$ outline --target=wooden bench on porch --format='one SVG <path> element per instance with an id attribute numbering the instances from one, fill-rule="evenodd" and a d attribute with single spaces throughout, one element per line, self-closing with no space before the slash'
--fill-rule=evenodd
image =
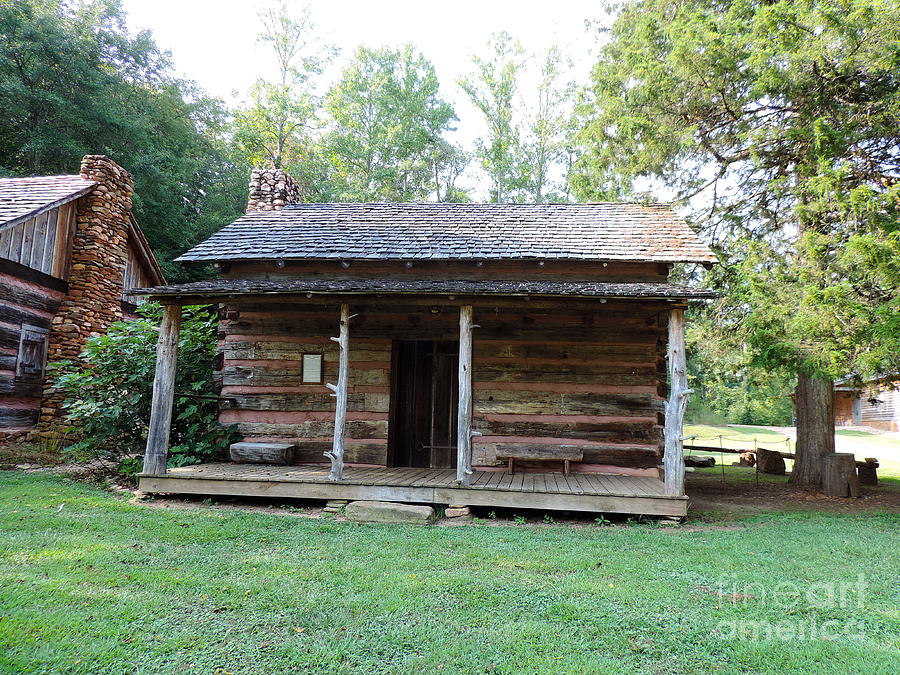
<path id="1" fill-rule="evenodd" d="M 507 470 L 509 474 L 514 474 L 515 461 L 530 461 L 534 462 L 555 461 L 563 461 L 564 475 L 570 475 L 570 462 L 575 461 L 583 461 L 583 450 L 576 446 L 560 445 L 553 446 L 537 445 L 535 446 L 524 446 L 513 452 L 507 452 L 497 457 L 498 460 L 507 461 Z"/>

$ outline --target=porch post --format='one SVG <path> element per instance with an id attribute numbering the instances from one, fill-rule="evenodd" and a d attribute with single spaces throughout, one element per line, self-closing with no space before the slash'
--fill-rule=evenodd
<path id="1" fill-rule="evenodd" d="M 458 381 L 457 440 L 457 481 L 462 485 L 468 485 L 471 473 L 472 439 L 472 417 L 473 413 L 472 390 L 472 341 L 473 309 L 472 305 L 462 305 L 460 309 L 460 327 Z"/>
<path id="2" fill-rule="evenodd" d="M 152 393 L 152 403 L 150 420 L 143 466 L 143 473 L 149 475 L 165 475 L 166 473 L 176 373 L 178 347 L 182 309 L 181 305 L 165 305 L 158 338 L 156 367 Z"/>
<path id="3" fill-rule="evenodd" d="M 325 385 L 331 390 L 336 398 L 335 420 L 332 451 L 323 453 L 331 460 L 330 480 L 339 481 L 343 480 L 344 457 L 344 440 L 346 421 L 348 389 L 349 354 L 349 304 L 341 304 L 339 337 L 330 338 L 339 344 L 339 368 L 337 385 L 329 383 Z"/>
<path id="4" fill-rule="evenodd" d="M 683 455 L 683 422 L 688 396 L 691 392 L 687 387 L 686 364 L 684 333 L 685 323 L 684 308 L 672 308 L 670 312 L 668 328 L 668 344 L 669 396 L 665 406 L 664 449 L 664 482 L 666 495 L 679 496 L 684 495 L 684 481 L 685 467 Z"/>

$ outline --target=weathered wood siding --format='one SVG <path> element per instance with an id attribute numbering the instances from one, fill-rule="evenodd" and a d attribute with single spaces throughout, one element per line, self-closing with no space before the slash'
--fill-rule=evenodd
<path id="1" fill-rule="evenodd" d="M 337 382 L 339 350 L 330 337 L 337 334 L 339 315 L 336 308 L 282 306 L 269 311 L 228 311 L 230 318 L 222 321 L 223 341 L 222 396 L 232 398 L 223 402 L 220 417 L 221 423 L 235 423 L 247 441 L 288 439 L 298 444 L 297 462 L 325 462 L 323 452 L 331 449 L 335 403 L 330 391 L 322 384 L 303 384 L 299 359 L 303 353 L 322 353 L 324 357 L 324 381 Z M 391 348 L 391 339 L 359 335 L 355 319 L 350 322 L 354 334 L 351 340 L 345 455 L 346 462 L 383 464 L 386 460 Z"/>
<path id="2" fill-rule="evenodd" d="M 835 391 L 834 396 L 834 408 L 835 424 L 839 426 L 855 425 L 854 414 L 854 408 L 857 397 L 857 393 L 853 391 Z"/>
<path id="3" fill-rule="evenodd" d="M 20 372 L 20 356 L 23 334 L 34 334 L 33 329 L 49 331 L 53 317 L 65 295 L 63 282 L 27 267 L 5 260 L 0 260 L 0 430 L 23 429 L 31 427 L 36 421 L 40 411 L 42 383 L 40 377 Z"/>
<path id="4" fill-rule="evenodd" d="M 74 223 L 76 201 L 41 213 L 18 225 L 0 230 L 0 258 L 11 261 L 52 276 L 63 279 L 67 277 L 69 252 Z"/>
<path id="5" fill-rule="evenodd" d="M 867 386 L 861 393 L 861 414 L 860 419 L 862 425 L 875 427 L 889 431 L 900 431 L 900 384 L 880 383 Z"/>
<path id="6" fill-rule="evenodd" d="M 474 373 L 475 429 L 484 435 L 475 438 L 474 465 L 498 465 L 496 458 L 526 448 L 534 452 L 545 448 L 550 456 L 557 445 L 575 446 L 583 451 L 585 463 L 644 467 L 657 466 L 660 454 L 663 398 L 666 307 L 658 303 L 610 302 L 596 305 L 594 310 L 566 309 L 509 312 L 493 315 L 487 307 L 476 313 L 476 322 L 483 327 L 476 332 Z"/>
<path id="7" fill-rule="evenodd" d="M 157 281 L 154 275 L 148 267 L 145 259 L 135 242 L 129 240 L 127 252 L 127 258 L 123 275 L 122 300 L 136 307 L 146 301 L 146 297 L 130 295 L 128 291 L 137 288 L 144 288 L 155 285 Z"/>
<path id="8" fill-rule="evenodd" d="M 517 448 L 546 448 L 551 455 L 554 445 L 575 445 L 584 450 L 585 463 L 646 467 L 659 462 L 667 304 L 655 302 L 537 302 L 499 300 L 475 305 L 474 362 L 474 425 L 481 436 L 475 437 L 474 465 L 498 465 L 497 456 Z M 298 462 L 324 462 L 323 452 L 331 446 L 335 402 L 326 386 L 302 383 L 300 360 L 303 353 L 324 353 L 325 382 L 336 382 L 338 347 L 329 338 L 338 333 L 339 300 L 327 303 L 310 299 L 306 302 L 243 303 L 224 306 L 221 325 L 222 375 L 222 423 L 235 423 L 248 441 L 288 439 L 299 444 Z M 385 464 L 387 453 L 392 339 L 457 340 L 460 302 L 393 299 L 352 305 L 349 384 L 346 462 Z"/>

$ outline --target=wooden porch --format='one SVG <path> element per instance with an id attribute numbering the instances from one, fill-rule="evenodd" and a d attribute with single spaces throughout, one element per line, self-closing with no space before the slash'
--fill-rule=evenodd
<path id="1" fill-rule="evenodd" d="M 220 463 L 171 468 L 163 475 L 140 475 L 140 489 L 147 492 L 229 496 L 244 496 L 307 499 L 335 499 L 391 501 L 446 505 L 457 505 L 651 515 L 682 517 L 686 515 L 688 502 L 687 496 L 666 495 L 664 482 L 655 478 L 594 473 L 538 473 L 474 470 L 467 486 L 461 486 L 453 469 L 388 468 L 346 466 L 341 482 L 329 480 L 330 467 L 322 465 L 272 466 L 253 464 Z"/>

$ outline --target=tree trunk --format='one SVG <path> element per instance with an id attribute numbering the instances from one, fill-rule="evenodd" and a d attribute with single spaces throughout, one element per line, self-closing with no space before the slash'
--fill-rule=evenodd
<path id="1" fill-rule="evenodd" d="M 835 435 L 833 401 L 833 384 L 830 379 L 809 376 L 800 372 L 795 397 L 797 428 L 796 456 L 790 482 L 794 485 L 822 485 L 822 465 L 824 456 L 835 452 Z"/>
<path id="2" fill-rule="evenodd" d="M 333 445 L 331 451 L 327 451 L 323 454 L 331 460 L 330 481 L 343 481 L 344 459 L 344 438 L 346 430 L 346 420 L 348 401 L 349 345 L 349 322 L 352 317 L 349 312 L 349 304 L 341 304 L 339 336 L 330 339 L 337 342 L 340 348 L 338 370 L 338 380 L 337 384 L 326 383 L 326 387 L 331 390 L 336 398 L 333 438 Z"/>
<path id="3" fill-rule="evenodd" d="M 472 448 L 472 418 L 473 412 L 472 389 L 472 344 L 473 310 L 472 305 L 462 305 L 460 309 L 460 327 L 458 373 L 457 437 L 457 481 L 463 486 L 468 486 L 472 472 L 471 468 Z"/>

